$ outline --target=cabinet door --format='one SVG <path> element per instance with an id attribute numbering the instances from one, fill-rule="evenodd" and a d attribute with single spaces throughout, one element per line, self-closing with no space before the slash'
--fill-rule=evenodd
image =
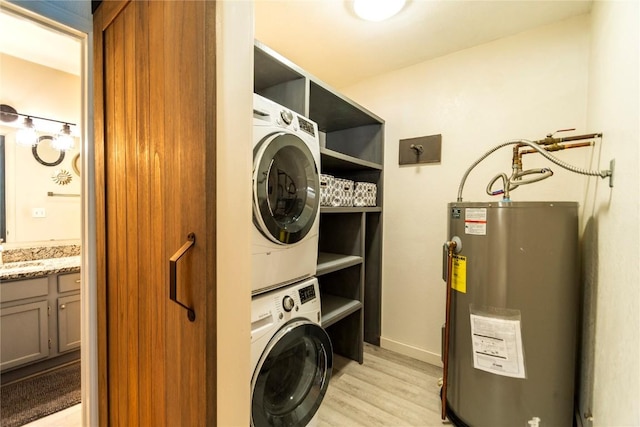
<path id="1" fill-rule="evenodd" d="M 58 298 L 58 350 L 60 353 L 78 348 L 80 347 L 81 337 L 81 325 L 80 321 L 81 313 L 80 294 Z"/>
<path id="2" fill-rule="evenodd" d="M 0 370 L 4 370 L 47 357 L 49 353 L 48 342 L 48 306 L 46 300 L 1 309 L 0 332 L 0 346 L 2 350 L 0 354 Z"/>

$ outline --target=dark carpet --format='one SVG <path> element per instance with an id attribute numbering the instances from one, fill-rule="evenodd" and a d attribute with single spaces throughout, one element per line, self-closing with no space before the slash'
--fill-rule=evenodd
<path id="1" fill-rule="evenodd" d="M 81 399 L 81 384 L 80 361 L 65 366 L 53 369 L 47 372 L 14 382 L 0 387 L 1 394 L 0 399 L 0 427 L 13 427 L 20 426 L 64 409 L 79 403 Z"/>

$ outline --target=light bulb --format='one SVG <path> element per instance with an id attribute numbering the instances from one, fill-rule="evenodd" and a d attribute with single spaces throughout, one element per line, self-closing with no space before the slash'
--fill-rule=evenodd
<path id="1" fill-rule="evenodd" d="M 354 12 L 361 18 L 365 20 L 376 22 L 382 21 L 391 17 L 398 13 L 404 7 L 406 0 L 354 0 L 353 6 L 354 8 Z"/>
<path id="2" fill-rule="evenodd" d="M 51 146 L 55 149 L 62 151 L 66 151 L 72 149 L 74 146 L 74 141 L 71 135 L 70 127 L 68 124 L 64 124 L 62 128 L 55 138 L 51 140 Z"/>
<path id="3" fill-rule="evenodd" d="M 17 131 L 16 138 L 16 143 L 27 146 L 35 146 L 38 140 L 36 130 L 33 121 L 30 117 L 26 117 L 24 121 L 23 127 Z"/>

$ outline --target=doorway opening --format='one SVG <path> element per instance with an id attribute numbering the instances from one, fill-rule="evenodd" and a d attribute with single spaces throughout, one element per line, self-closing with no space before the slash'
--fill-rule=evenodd
<path id="1" fill-rule="evenodd" d="M 6 2 L 0 2 L 0 25 L 3 29 L 0 52 L 0 133 L 3 167 L 0 171 L 0 229 L 2 233 L 0 284 L 3 296 L 0 307 L 2 312 L 1 359 L 3 425 L 20 425 L 74 405 L 78 424 L 82 424 L 80 373 L 86 361 L 81 349 L 90 326 L 84 323 L 83 307 L 88 287 L 84 278 L 84 219 L 86 178 L 81 170 L 89 144 L 87 128 L 88 34 L 79 31 Z M 29 388 L 52 389 L 45 399 L 21 399 L 20 406 L 6 407 L 5 393 L 14 395 L 21 391 L 30 396 Z M 55 395 L 65 392 L 63 400 Z"/>

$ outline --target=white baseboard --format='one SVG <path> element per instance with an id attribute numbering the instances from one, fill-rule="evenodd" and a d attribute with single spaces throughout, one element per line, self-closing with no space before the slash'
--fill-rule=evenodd
<path id="1" fill-rule="evenodd" d="M 437 366 L 442 366 L 441 355 L 437 354 L 412 346 L 389 339 L 384 337 L 380 337 L 380 346 L 385 349 L 401 354 Z"/>

